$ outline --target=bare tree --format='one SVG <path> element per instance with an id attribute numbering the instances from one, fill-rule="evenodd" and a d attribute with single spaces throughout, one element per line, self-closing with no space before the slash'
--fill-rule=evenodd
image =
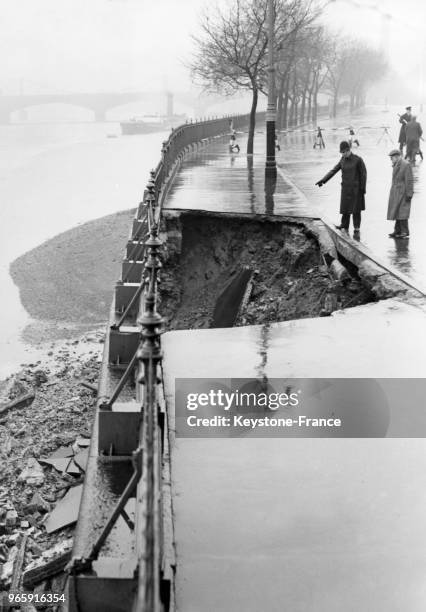
<path id="1" fill-rule="evenodd" d="M 250 1 L 246 0 L 236 0 L 226 13 L 221 11 L 217 8 L 204 16 L 201 24 L 202 36 L 193 38 L 198 48 L 195 56 L 190 66 L 194 77 L 199 80 L 206 91 L 218 91 L 230 96 L 240 89 L 251 90 L 252 96 L 247 153 L 253 153 L 253 144 L 256 112 L 259 92 L 262 91 L 264 81 L 265 57 L 267 48 L 266 17 L 266 2 L 261 0 Z"/>
<path id="2" fill-rule="evenodd" d="M 348 74 L 348 68 L 350 64 L 351 50 L 349 40 L 340 36 L 333 36 L 326 61 L 327 69 L 327 75 L 325 83 L 325 90 L 331 94 L 332 98 L 332 117 L 336 117 L 339 97 L 343 92 L 343 87 Z"/>
<path id="3" fill-rule="evenodd" d="M 252 92 L 247 153 L 252 155 L 256 115 L 259 93 L 266 93 L 267 71 L 267 48 L 268 44 L 266 23 L 267 15 L 267 0 L 235 0 L 226 12 L 216 9 L 205 14 L 201 23 L 201 36 L 193 37 L 197 50 L 190 65 L 193 77 L 200 82 L 206 91 L 218 91 L 227 95 L 231 95 L 244 88 Z M 277 49 L 282 49 L 290 44 L 296 32 L 316 18 L 319 11 L 313 9 L 313 0 L 274 0 L 275 20 L 275 37 Z"/>
<path id="4" fill-rule="evenodd" d="M 373 83 L 384 77 L 388 70 L 388 66 L 385 58 L 382 52 L 373 48 L 361 41 L 353 40 L 349 48 L 350 53 L 346 76 L 343 86 L 344 92 L 349 94 L 350 112 L 364 104 L 367 88 Z"/>

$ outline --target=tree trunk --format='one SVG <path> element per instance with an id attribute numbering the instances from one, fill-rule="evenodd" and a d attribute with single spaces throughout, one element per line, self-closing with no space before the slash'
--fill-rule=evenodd
<path id="1" fill-rule="evenodd" d="M 318 88 L 316 88 L 313 93 L 313 103 L 312 118 L 312 122 L 315 123 L 317 122 L 318 114 Z"/>
<path id="2" fill-rule="evenodd" d="M 282 121 L 281 128 L 285 130 L 288 126 L 289 106 L 289 95 L 288 88 L 286 88 L 284 97 L 283 108 Z"/>
<path id="3" fill-rule="evenodd" d="M 337 113 L 338 97 L 338 93 L 336 92 L 335 91 L 333 96 L 332 111 L 332 117 L 336 119 Z"/>
<path id="4" fill-rule="evenodd" d="M 307 90 L 305 89 L 302 94 L 302 101 L 300 113 L 300 118 L 299 120 L 302 125 L 305 121 L 306 101 L 307 94 Z"/>
<path id="5" fill-rule="evenodd" d="M 312 118 L 312 90 L 310 90 L 308 96 L 308 102 L 307 117 L 307 121 L 310 122 Z"/>
<path id="6" fill-rule="evenodd" d="M 258 98 L 258 91 L 257 86 L 253 86 L 252 95 L 252 101 L 250 113 L 249 128 L 248 138 L 247 145 L 247 154 L 253 154 L 254 135 L 255 129 L 256 117 L 256 113 Z"/>
<path id="7" fill-rule="evenodd" d="M 288 126 L 288 118 L 289 96 L 289 80 L 290 78 L 288 73 L 285 80 L 284 89 L 284 95 L 283 106 L 281 129 L 286 129 Z"/>

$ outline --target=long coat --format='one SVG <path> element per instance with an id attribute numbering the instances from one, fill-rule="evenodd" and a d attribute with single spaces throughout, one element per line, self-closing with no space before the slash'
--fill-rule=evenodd
<path id="1" fill-rule="evenodd" d="M 397 220 L 408 219 L 410 215 L 411 201 L 406 202 L 406 198 L 412 198 L 413 194 L 413 175 L 411 165 L 401 157 L 393 167 L 392 178 L 392 182 L 389 197 L 387 216 L 387 220 Z"/>
<path id="2" fill-rule="evenodd" d="M 400 129 L 398 142 L 402 145 L 406 145 L 406 125 L 411 119 L 411 114 L 405 113 L 399 117 L 399 122 L 402 124 Z"/>
<path id="3" fill-rule="evenodd" d="M 341 191 L 340 214 L 349 214 L 365 210 L 365 198 L 367 174 L 366 168 L 362 158 L 352 153 L 347 157 L 342 157 L 338 164 L 320 180 L 324 183 L 331 179 L 340 169 L 342 173 Z"/>
<path id="4" fill-rule="evenodd" d="M 411 120 L 405 127 L 405 134 L 407 146 L 411 149 L 418 150 L 420 145 L 420 138 L 423 132 L 420 125 L 417 121 Z"/>

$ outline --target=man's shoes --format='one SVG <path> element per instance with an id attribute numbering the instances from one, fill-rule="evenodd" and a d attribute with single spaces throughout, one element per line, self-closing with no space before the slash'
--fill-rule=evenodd
<path id="1" fill-rule="evenodd" d="M 341 225 L 335 225 L 336 229 L 342 230 L 346 232 L 348 232 L 348 229 L 350 229 Z"/>
<path id="2" fill-rule="evenodd" d="M 354 234 L 359 234 L 360 232 L 360 228 L 354 228 Z"/>
<path id="3" fill-rule="evenodd" d="M 388 235 L 390 238 L 394 238 L 397 237 L 397 233 L 395 231 L 393 232 Z"/>
<path id="4" fill-rule="evenodd" d="M 396 234 L 394 237 L 397 239 L 407 239 L 409 238 L 409 234 L 405 233 L 403 234 Z"/>

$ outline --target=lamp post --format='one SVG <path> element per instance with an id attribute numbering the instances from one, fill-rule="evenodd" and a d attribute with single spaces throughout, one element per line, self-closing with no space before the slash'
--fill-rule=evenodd
<path id="1" fill-rule="evenodd" d="M 268 100 L 266 116 L 266 155 L 265 176 L 275 178 L 277 173 L 275 154 L 275 140 L 276 118 L 275 72 L 274 61 L 274 23 L 275 19 L 274 8 L 274 0 L 268 0 Z"/>

